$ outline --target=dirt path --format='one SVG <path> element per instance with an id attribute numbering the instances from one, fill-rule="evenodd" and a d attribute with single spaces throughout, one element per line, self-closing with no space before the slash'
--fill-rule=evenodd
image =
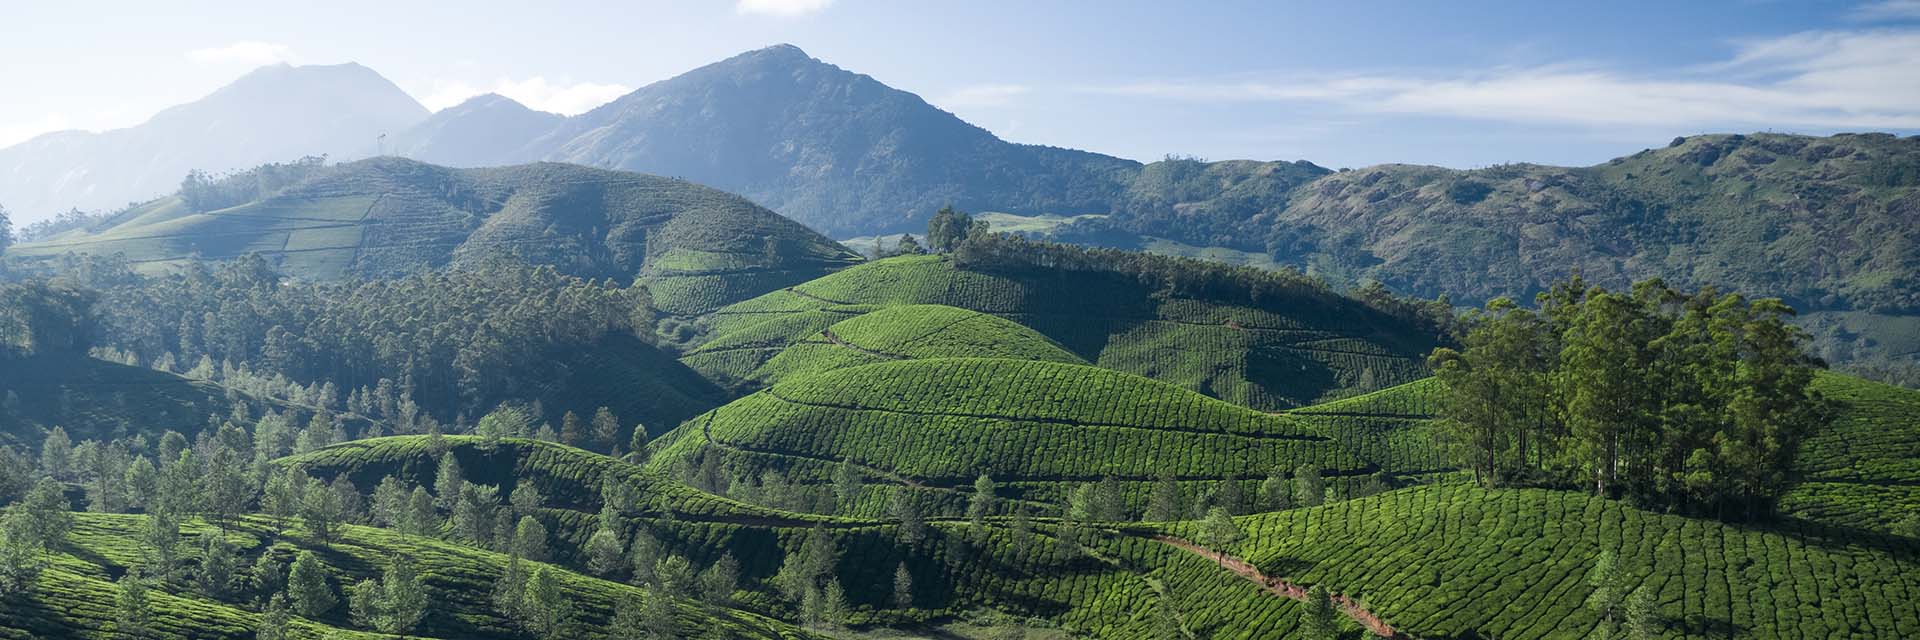
<path id="1" fill-rule="evenodd" d="M 834 334 L 829 328 L 820 333 L 826 340 L 832 344 L 858 352 L 888 360 L 905 360 L 912 359 L 908 356 L 883 352 L 870 349 L 845 341 Z"/>
<path id="2" fill-rule="evenodd" d="M 1297 584 L 1278 578 L 1266 576 L 1250 563 L 1242 559 L 1212 551 L 1190 541 L 1170 536 L 1155 535 L 1154 540 L 1201 556 L 1216 563 L 1247 580 L 1262 585 L 1265 590 L 1274 595 L 1304 602 L 1307 598 L 1308 589 Z M 1357 622 L 1375 636 L 1393 638 L 1409 638 L 1398 632 L 1376 615 L 1360 606 L 1357 602 L 1341 594 L 1331 594 L 1332 601 L 1345 615 Z"/>

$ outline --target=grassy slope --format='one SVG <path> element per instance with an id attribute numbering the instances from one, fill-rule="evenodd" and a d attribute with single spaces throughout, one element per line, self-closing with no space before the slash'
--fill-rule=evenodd
<path id="1" fill-rule="evenodd" d="M 125 254 L 129 260 L 153 268 L 192 258 L 226 259 L 257 252 L 273 258 L 289 275 L 315 279 L 359 275 L 388 275 L 481 258 L 505 250 L 583 277 L 644 278 L 655 286 L 655 303 L 669 312 L 690 315 L 818 276 L 856 261 L 857 257 L 831 241 L 742 198 L 677 179 L 548 163 L 488 169 L 453 169 L 393 158 L 380 158 L 336 166 L 279 193 L 220 211 L 191 212 L 173 197 L 142 205 L 103 230 L 74 231 L 12 249 L 10 255 L 32 262 L 68 253 Z"/>
<path id="2" fill-rule="evenodd" d="M 1254 408 L 1274 410 L 1299 406 L 1361 384 L 1365 377 L 1382 387 L 1419 378 L 1428 344 L 1353 308 L 1291 307 L 1280 301 L 1262 308 L 1153 297 L 1151 289 L 1112 274 L 1062 271 L 1021 275 L 989 274 L 958 269 L 943 256 L 908 256 L 863 265 L 720 309 L 710 321 L 712 339 L 693 351 L 684 361 L 711 377 L 725 381 L 745 380 L 780 348 L 798 343 L 839 321 L 884 305 L 940 304 L 1002 316 L 1036 330 L 1081 357 L 1100 366 L 1154 378 Z"/>
<path id="3" fill-rule="evenodd" d="M 422 571 L 433 605 L 416 636 L 439 638 L 517 638 L 522 636 L 492 610 L 489 593 L 506 560 L 501 554 L 366 527 L 346 526 L 334 544 L 319 544 L 297 527 L 283 530 L 266 518 L 249 517 L 228 525 L 225 535 L 240 551 L 243 569 L 261 553 L 274 553 L 289 562 L 297 550 L 313 550 L 327 567 L 332 585 L 344 604 L 344 586 L 378 574 L 392 557 L 406 557 Z M 109 638 L 114 612 L 112 579 L 146 559 L 138 541 L 145 516 L 82 514 L 53 570 L 44 574 L 35 592 L 0 609 L 0 638 Z M 184 584 L 166 586 L 153 595 L 158 638 L 252 638 L 258 615 L 249 603 L 255 594 L 241 593 L 221 601 L 208 598 Z M 745 612 L 714 609 L 682 601 L 675 615 L 682 629 L 716 629 L 728 638 L 803 638 L 812 636 L 791 626 Z M 589 637 L 603 637 L 615 598 L 638 588 L 563 571 L 561 580 Z M 295 638 L 364 638 L 393 637 L 353 631 L 343 604 L 317 621 L 298 620 Z M 201 547 L 200 536 L 221 535 L 219 529 L 192 520 L 183 528 L 188 546 Z"/>
<path id="4" fill-rule="evenodd" d="M 984 357 L 1086 364 L 1085 361 L 1043 335 L 1011 321 L 989 314 L 940 305 L 904 305 L 879 308 L 835 323 L 800 342 L 781 347 L 761 345 L 734 335 L 729 343 L 704 346 L 688 360 L 696 363 L 738 356 L 737 351 L 773 350 L 777 353 L 751 372 L 747 378 L 755 384 L 771 384 L 787 377 L 891 360 L 968 357 Z"/>
<path id="5" fill-rule="evenodd" d="M 1804 443 L 1796 465 L 1802 480 L 1782 501 L 1782 509 L 1788 514 L 1824 523 L 1880 531 L 1920 511 L 1920 391 L 1899 388 L 1841 375 L 1824 375 L 1817 378 L 1816 388 L 1841 404 L 1841 413 L 1828 427 Z"/>
<path id="6" fill-rule="evenodd" d="M 233 404 L 227 389 L 215 383 L 190 379 L 174 374 L 73 355 L 57 354 L 10 362 L 0 368 L 0 398 L 13 398 L 0 404 L 0 443 L 23 444 L 36 451 L 44 430 L 63 426 L 73 441 L 109 439 L 125 434 L 123 429 L 134 428 L 151 439 L 170 429 L 191 437 L 208 425 L 209 416 L 231 416 Z M 250 406 L 251 415 L 259 416 L 266 408 L 308 416 L 315 409 L 238 393 Z M 356 430 L 367 426 L 363 420 L 349 419 L 347 426 Z"/>
<path id="7" fill-rule="evenodd" d="M 841 461 L 849 461 L 885 478 L 919 487 L 960 487 L 987 471 L 1021 497 L 1053 500 L 1064 483 L 1092 481 L 1109 475 L 1128 482 L 1136 510 L 1144 500 L 1146 485 L 1164 471 L 1186 480 L 1217 480 L 1231 473 L 1257 474 L 1310 462 L 1332 474 L 1368 472 L 1371 466 L 1301 421 L 1253 411 L 1149 379 L 1089 366 L 1050 362 L 991 359 L 933 359 L 884 362 L 791 379 L 690 421 L 663 441 L 652 465 L 688 464 L 704 455 L 718 455 L 751 479 L 763 468 L 780 468 L 794 481 L 820 485 Z M 958 496 L 943 496 L 942 511 L 958 509 Z M 885 501 L 871 501 L 866 507 L 880 513 Z"/>
<path id="8" fill-rule="evenodd" d="M 1634 510 L 1622 503 L 1576 493 L 1541 490 L 1485 491 L 1469 485 L 1451 484 L 1411 488 L 1332 505 L 1242 518 L 1242 524 L 1252 535 L 1238 551 L 1271 575 L 1359 597 L 1391 624 L 1418 637 L 1482 636 L 1507 638 L 1584 637 L 1597 618 L 1583 603 L 1590 591 L 1584 577 L 1601 549 L 1615 550 L 1629 587 L 1654 588 L 1660 616 L 1667 621 L 1667 636 L 1806 637 L 1911 637 L 1920 632 L 1920 546 L 1909 540 L 1841 535 L 1817 526 L 1743 527 Z"/>

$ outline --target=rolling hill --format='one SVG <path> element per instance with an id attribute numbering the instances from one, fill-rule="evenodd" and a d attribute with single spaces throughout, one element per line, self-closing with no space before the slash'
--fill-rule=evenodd
<path id="1" fill-rule="evenodd" d="M 654 288 L 655 304 L 670 312 L 692 314 L 824 274 L 858 259 L 840 246 L 742 198 L 675 179 L 557 164 L 540 164 L 488 169 L 453 169 L 393 158 L 381 158 L 316 169 L 302 180 L 231 205 L 199 212 L 182 195 L 159 199 L 122 213 L 96 230 L 74 230 L 11 249 L 9 259 L 33 263 L 70 253 L 121 254 L 143 269 L 155 270 L 191 259 L 230 259 L 254 252 L 267 257 L 285 274 L 304 279 L 397 275 L 420 269 L 478 261 L 505 252 L 585 278 L 644 279 Z"/>
<path id="2" fill-rule="evenodd" d="M 1158 283 L 1146 283 L 1114 272 L 1055 270 L 1000 272 L 963 269 L 943 256 L 906 256 L 865 264 L 719 309 L 707 320 L 710 338 L 688 352 L 681 361 L 722 383 L 750 386 L 765 375 L 755 373 L 790 346 L 804 342 L 841 321 L 887 306 L 936 304 L 996 315 L 1031 328 L 1084 360 L 1106 368 L 1139 374 L 1257 409 L 1278 410 L 1309 404 L 1327 395 L 1354 389 L 1372 390 L 1422 376 L 1422 356 L 1434 343 L 1420 331 L 1330 292 L 1253 306 L 1165 296 Z"/>

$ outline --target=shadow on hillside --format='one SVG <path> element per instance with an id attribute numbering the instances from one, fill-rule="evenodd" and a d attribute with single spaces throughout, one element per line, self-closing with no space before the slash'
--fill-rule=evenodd
<path id="1" fill-rule="evenodd" d="M 1830 524 L 1790 517 L 1783 517 L 1773 521 L 1749 523 L 1728 523 L 1733 527 L 1746 531 L 1778 534 L 1791 537 L 1805 544 L 1829 550 L 1862 547 L 1886 553 L 1899 560 L 1920 561 L 1920 540 L 1913 539 L 1861 528 Z"/>

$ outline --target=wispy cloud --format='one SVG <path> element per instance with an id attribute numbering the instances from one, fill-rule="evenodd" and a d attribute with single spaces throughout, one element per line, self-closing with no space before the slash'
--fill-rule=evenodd
<path id="1" fill-rule="evenodd" d="M 188 60 L 204 64 L 241 64 L 251 66 L 258 66 L 291 61 L 294 57 L 290 47 L 284 44 L 259 41 L 237 41 L 226 45 L 192 50 L 186 53 Z"/>
<path id="2" fill-rule="evenodd" d="M 829 7 L 835 0 L 736 0 L 735 12 L 744 15 L 768 15 L 782 17 L 795 17 L 820 12 Z"/>
<path id="3" fill-rule="evenodd" d="M 1182 79 L 1087 87 L 1082 90 L 1099 93 L 1201 101 L 1329 102 L 1353 110 L 1494 120 L 1584 125 L 1593 127 L 1742 125 L 1890 129 L 1920 129 L 1920 52 L 1920 30 L 1861 30 L 1802 33 L 1736 43 L 1733 55 L 1719 63 L 1658 74 L 1630 73 L 1589 64 L 1409 73 L 1370 73 Z"/>
<path id="4" fill-rule="evenodd" d="M 442 81 L 419 97 L 420 102 L 428 108 L 435 111 L 456 105 L 472 97 L 486 93 L 497 93 L 537 110 L 568 115 L 583 113 L 633 91 L 632 87 L 620 84 L 581 82 L 575 83 L 550 81 L 541 75 L 523 79 L 498 78 L 490 85 L 483 87 L 456 81 Z"/>
<path id="5" fill-rule="evenodd" d="M 1920 0 L 1882 0 L 1875 2 L 1870 2 L 1857 7 L 1848 15 L 1852 19 L 1865 22 L 1920 20 Z"/>
<path id="6" fill-rule="evenodd" d="M 937 106 L 952 109 L 1002 107 L 1010 105 L 1016 98 L 1030 92 L 1030 87 L 1014 84 L 984 84 L 957 88 L 937 97 L 933 102 Z"/>

